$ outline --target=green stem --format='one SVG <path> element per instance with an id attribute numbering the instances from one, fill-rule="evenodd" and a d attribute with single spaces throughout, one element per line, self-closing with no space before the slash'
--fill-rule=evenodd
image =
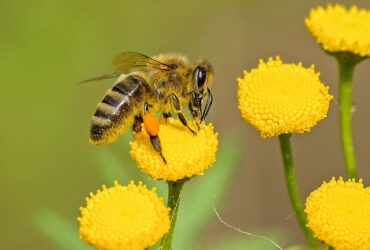
<path id="1" fill-rule="evenodd" d="M 349 178 L 357 178 L 356 162 L 354 153 L 354 149 L 352 140 L 351 123 L 352 96 L 352 78 L 356 62 L 342 60 L 338 58 L 339 70 L 339 97 L 340 125 L 341 135 L 342 149 L 344 157 L 347 174 Z"/>
<path id="2" fill-rule="evenodd" d="M 308 243 L 311 247 L 318 247 L 318 241 L 314 238 L 311 230 L 306 226 L 307 222 L 306 214 L 305 214 L 298 190 L 296 180 L 291 148 L 290 139 L 291 134 L 280 134 L 279 137 L 280 146 L 284 165 L 285 175 L 286 182 L 291 203 L 300 226 L 305 236 Z"/>
<path id="3" fill-rule="evenodd" d="M 183 186 L 186 181 L 186 179 L 182 179 L 174 182 L 173 181 L 169 181 L 167 182 L 168 186 L 168 199 L 167 206 L 171 208 L 170 214 L 170 218 L 171 222 L 169 231 L 164 237 L 162 241 L 161 248 L 161 250 L 172 250 L 172 244 L 173 234 L 176 222 L 177 214 L 179 206 L 180 200 L 180 193 Z"/>

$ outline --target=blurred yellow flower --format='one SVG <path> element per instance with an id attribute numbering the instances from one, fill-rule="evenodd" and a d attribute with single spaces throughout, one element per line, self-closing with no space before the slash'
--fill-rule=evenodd
<path id="1" fill-rule="evenodd" d="M 148 190 L 147 187 L 140 182 L 137 186 L 131 181 L 128 186 L 122 186 L 115 182 L 114 187 L 108 188 L 103 185 L 102 190 L 98 190 L 96 194 L 90 193 L 90 197 L 86 198 L 87 204 L 85 207 L 81 207 L 81 216 L 77 219 L 80 223 L 80 238 L 98 249 L 111 250 L 142 250 L 154 244 L 168 232 L 170 224 L 169 215 L 169 208 L 165 207 L 163 200 L 157 196 L 155 188 Z"/>
<path id="2" fill-rule="evenodd" d="M 319 73 L 315 73 L 314 66 L 307 68 L 302 67 L 301 63 L 297 64 L 283 64 L 279 57 L 275 59 L 270 58 L 266 64 L 261 59 L 257 69 L 252 69 L 250 72 L 244 71 L 244 78 L 238 78 L 238 95 L 239 109 L 243 118 L 260 132 L 262 137 L 270 137 L 285 133 L 301 133 L 309 130 L 320 120 L 326 117 L 332 96 L 328 92 L 329 87 L 324 86 L 320 81 L 319 77 Z"/>
<path id="3" fill-rule="evenodd" d="M 173 181 L 196 175 L 203 175 L 205 170 L 215 162 L 216 153 L 218 144 L 218 140 L 212 124 L 205 125 L 203 121 L 200 125 L 200 130 L 194 135 L 178 120 L 168 117 L 167 122 L 163 119 L 161 120 L 159 134 L 162 149 L 162 153 L 167 162 L 166 164 L 155 149 L 151 145 L 149 137 L 144 129 L 139 133 L 134 134 L 134 139 L 131 143 L 131 156 L 137 163 L 140 169 L 155 179 L 159 179 Z M 189 125 L 194 128 L 196 127 L 195 121 L 189 121 Z"/>
<path id="4" fill-rule="evenodd" d="M 345 182 L 341 176 L 337 182 L 334 177 L 329 183 L 324 182 L 321 186 L 310 194 L 306 201 L 306 210 L 308 222 L 308 226 L 312 229 L 316 236 L 318 238 L 337 250 L 366 250 L 370 249 L 370 190 L 363 187 L 362 180 L 357 182 L 353 179 Z"/>
<path id="5" fill-rule="evenodd" d="M 309 17 L 304 20 L 309 30 L 323 48 L 325 50 L 331 52 L 350 52 L 362 56 L 370 56 L 370 11 L 353 6 L 348 11 L 344 6 L 337 4 L 333 6 L 329 4 L 326 9 L 320 6 L 310 11 Z"/>

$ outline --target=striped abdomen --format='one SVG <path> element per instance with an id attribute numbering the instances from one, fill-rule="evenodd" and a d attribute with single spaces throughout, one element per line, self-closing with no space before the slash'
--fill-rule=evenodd
<path id="1" fill-rule="evenodd" d="M 96 110 L 92 118 L 90 134 L 90 141 L 94 144 L 106 144 L 115 140 L 133 124 L 134 116 L 143 109 L 146 93 L 150 91 L 147 82 L 142 77 L 135 75 L 128 75 L 118 81 L 106 94 L 103 99 L 98 105 Z"/>

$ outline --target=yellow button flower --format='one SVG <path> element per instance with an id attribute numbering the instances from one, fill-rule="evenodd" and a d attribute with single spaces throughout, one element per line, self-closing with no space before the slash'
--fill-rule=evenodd
<path id="1" fill-rule="evenodd" d="M 285 133 L 301 133 L 309 130 L 320 120 L 326 117 L 328 111 L 329 103 L 332 98 L 328 93 L 328 88 L 321 83 L 319 77 L 319 73 L 315 73 L 314 66 L 307 68 L 302 67 L 301 63 L 297 64 L 284 64 L 278 56 L 274 61 L 271 57 L 266 64 L 261 59 L 257 69 L 252 69 L 250 72 L 244 71 L 244 78 L 238 78 L 238 95 L 239 109 L 243 118 L 260 132 L 262 137 L 270 137 Z"/>
<path id="2" fill-rule="evenodd" d="M 326 51 L 335 52 L 350 52 L 362 56 L 370 56 L 370 11 L 353 6 L 348 11 L 344 6 L 336 4 L 337 5 L 328 5 L 326 9 L 320 6 L 310 11 L 309 17 L 305 19 L 306 25 L 312 34 Z"/>
<path id="3" fill-rule="evenodd" d="M 160 124 L 159 136 L 162 149 L 162 153 L 167 162 L 166 164 L 158 153 L 154 149 L 150 142 L 149 137 L 144 129 L 139 133 L 134 134 L 134 139 L 131 143 L 131 156 L 137 163 L 140 169 L 155 179 L 159 179 L 173 181 L 196 175 L 203 175 L 205 170 L 214 163 L 218 144 L 217 135 L 214 131 L 212 123 L 207 125 L 203 122 L 199 124 L 200 130 L 195 129 L 197 135 L 193 135 L 179 120 L 168 118 L 166 123 L 165 119 L 161 119 Z M 197 128 L 195 121 L 189 121 L 190 128 Z"/>
<path id="4" fill-rule="evenodd" d="M 352 180 L 344 181 L 342 177 L 337 181 L 333 178 L 329 183 L 324 182 L 321 186 L 310 194 L 306 201 L 306 210 L 308 221 L 308 225 L 319 239 L 323 241 L 337 250 L 366 250 L 370 249 L 370 190 L 363 187 L 362 180 L 358 182 Z"/>
<path id="5" fill-rule="evenodd" d="M 111 250 L 142 250 L 154 244 L 168 232 L 170 224 L 169 215 L 169 208 L 164 206 L 163 199 L 158 197 L 154 188 L 150 190 L 140 182 L 137 186 L 132 182 L 127 186 L 122 186 L 115 182 L 114 186 L 110 188 L 103 186 L 102 190 L 98 190 L 96 194 L 90 193 L 90 197 L 86 198 L 87 204 L 85 207 L 81 207 L 81 216 L 77 219 L 80 223 L 80 238 L 98 249 Z"/>

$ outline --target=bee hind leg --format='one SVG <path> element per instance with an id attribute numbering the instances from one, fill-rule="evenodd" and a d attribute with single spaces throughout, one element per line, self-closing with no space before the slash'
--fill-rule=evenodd
<path id="1" fill-rule="evenodd" d="M 158 138 L 159 126 L 159 122 L 157 118 L 149 112 L 148 113 L 150 105 L 146 103 L 144 105 L 144 115 L 142 119 L 145 129 L 147 133 L 150 137 L 150 141 L 153 147 L 159 154 L 163 160 L 166 165 L 167 162 L 162 153 L 162 150 L 159 137 Z"/>
<path id="2" fill-rule="evenodd" d="M 166 165 L 167 163 L 167 162 L 162 153 L 162 151 L 159 138 L 158 135 L 154 135 L 156 136 L 150 136 L 150 140 L 153 147 L 159 154 L 163 160 Z"/>

